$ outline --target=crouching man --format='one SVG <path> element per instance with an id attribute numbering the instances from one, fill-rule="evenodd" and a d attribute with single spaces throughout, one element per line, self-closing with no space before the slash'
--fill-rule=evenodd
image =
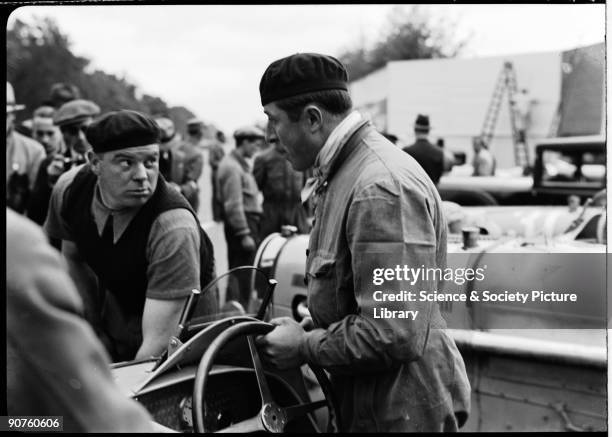
<path id="1" fill-rule="evenodd" d="M 88 154 L 88 164 L 65 173 L 54 187 L 45 229 L 49 237 L 62 239 L 62 252 L 68 263 L 70 273 L 85 303 L 85 315 L 101 338 L 114 362 L 156 356 L 163 352 L 176 326 L 186 298 L 194 288 L 201 289 L 214 277 L 214 261 L 212 245 L 188 202 L 159 175 L 159 128 L 151 118 L 134 111 L 122 110 L 104 115 L 88 127 L 86 136 L 93 149 Z M 216 310 L 215 296 L 202 296 L 203 312 L 211 313 Z"/>

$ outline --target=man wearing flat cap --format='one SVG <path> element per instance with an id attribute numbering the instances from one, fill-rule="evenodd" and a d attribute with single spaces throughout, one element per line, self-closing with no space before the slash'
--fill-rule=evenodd
<path id="1" fill-rule="evenodd" d="M 259 191 L 250 166 L 247 160 L 253 157 L 263 144 L 265 135 L 263 131 L 255 126 L 246 126 L 238 129 L 234 132 L 236 148 L 223 158 L 219 164 L 216 176 L 217 197 L 222 208 L 221 214 L 224 222 L 224 230 L 227 246 L 229 268 L 253 264 L 256 249 L 259 242 L 260 224 L 262 209 L 259 198 Z M 239 291 L 233 287 L 229 289 L 228 299 L 240 302 L 245 308 L 249 300 L 249 291 L 248 278 L 245 274 L 244 282 L 240 277 Z"/>
<path id="2" fill-rule="evenodd" d="M 444 269 L 446 261 L 446 227 L 440 198 L 434 185 L 414 159 L 399 149 L 375 130 L 351 105 L 346 68 L 334 57 L 312 53 L 300 53 L 275 61 L 267 68 L 260 82 L 261 102 L 269 120 L 268 136 L 286 149 L 287 158 L 298 172 L 313 167 L 314 176 L 304 188 L 302 201 L 314 197 L 315 219 L 310 238 L 306 264 L 309 317 L 299 324 L 291 318 L 274 319 L 275 329 L 258 340 L 265 360 L 279 368 L 296 367 L 308 362 L 321 366 L 331 374 L 333 388 L 341 409 L 341 430 L 362 432 L 453 431 L 463 424 L 469 410 L 470 390 L 463 361 L 452 339 L 446 331 L 437 303 L 391 301 L 380 303 L 373 298 L 376 290 L 438 290 L 437 277 L 396 277 L 381 286 L 373 277 L 382 269 L 404 266 Z M 381 318 L 375 314 L 383 306 L 390 311 L 418 311 L 417 318 Z"/>
<path id="3" fill-rule="evenodd" d="M 416 141 L 411 145 L 404 148 L 403 150 L 414 158 L 422 167 L 435 185 L 437 185 L 445 167 L 444 151 L 439 147 L 431 143 L 428 138 L 430 129 L 429 117 L 426 115 L 418 114 L 414 124 L 414 129 Z"/>
<path id="4" fill-rule="evenodd" d="M 45 156 L 45 148 L 36 141 L 19 133 L 15 129 L 15 112 L 25 109 L 24 105 L 16 103 L 14 91 L 12 85 L 7 81 L 6 130 L 6 198 L 7 206 L 20 213 L 24 213 L 27 208 L 38 170 Z"/>
<path id="5" fill-rule="evenodd" d="M 53 124 L 60 130 L 64 145 L 64 149 L 48 154 L 43 161 L 39 169 L 34 186 L 28 209 L 28 217 L 42 226 L 46 217 L 52 189 L 61 174 L 67 171 L 74 166 L 78 166 L 86 163 L 86 154 L 92 148 L 85 136 L 85 131 L 100 112 L 99 106 L 93 102 L 88 100 L 76 99 L 63 104 L 55 113 L 53 117 Z M 56 242 L 51 242 L 56 246 Z"/>
<path id="6" fill-rule="evenodd" d="M 115 362 L 157 356 L 164 351 L 176 326 L 186 298 L 194 288 L 201 289 L 214 277 L 213 245 L 200 226 L 197 216 L 184 197 L 159 176 L 159 128 L 151 118 L 134 111 L 123 110 L 106 114 L 87 127 L 86 136 L 93 149 L 88 152 L 88 165 L 70 171 L 61 176 L 54 188 L 45 227 L 48 237 L 62 239 L 62 250 L 69 264 L 71 274 L 85 301 L 86 312 Z M 216 309 L 215 296 L 202 296 L 203 310 L 210 312 Z M 91 279 L 97 280 L 99 287 L 92 287 Z"/>

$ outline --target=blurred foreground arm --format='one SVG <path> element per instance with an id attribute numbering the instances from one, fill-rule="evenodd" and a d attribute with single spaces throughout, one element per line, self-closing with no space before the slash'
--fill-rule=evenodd
<path id="1" fill-rule="evenodd" d="M 32 415 L 63 416 L 65 432 L 154 432 L 153 422 L 144 408 L 120 392 L 109 369 L 109 358 L 90 327 L 82 317 L 83 305 L 74 285 L 65 271 L 66 265 L 56 251 L 46 243 L 43 233 L 34 223 L 7 210 L 7 262 L 6 266 L 7 294 L 7 394 L 8 415 Z"/>

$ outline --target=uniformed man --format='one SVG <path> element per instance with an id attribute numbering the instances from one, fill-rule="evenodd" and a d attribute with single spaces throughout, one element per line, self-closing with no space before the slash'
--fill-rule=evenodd
<path id="1" fill-rule="evenodd" d="M 413 284 L 404 277 L 397 277 L 383 285 L 375 285 L 374 274 L 381 269 L 407 265 L 426 269 L 444 268 L 446 263 L 446 227 L 440 198 L 434 185 L 414 159 L 387 140 L 359 113 L 352 110 L 346 69 L 336 58 L 320 54 L 300 53 L 275 61 L 267 68 L 260 82 L 261 101 L 270 123 L 268 134 L 284 148 L 294 169 L 300 172 L 314 166 L 314 180 L 305 187 L 305 197 L 315 196 L 315 224 L 310 236 L 306 265 L 309 311 L 313 318 L 300 325 L 291 318 L 273 319 L 276 329 L 259 340 L 264 358 L 279 368 L 297 367 L 307 362 L 321 366 L 332 374 L 332 385 L 341 409 L 341 431 L 370 432 L 453 431 L 463 424 L 469 410 L 470 391 L 464 364 L 436 304 L 429 302 L 377 302 L 373 296 L 376 290 L 438 290 L 437 277 L 419 277 Z M 416 318 L 380 318 L 375 313 L 384 306 L 388 311 L 419 311 Z"/>
<path id="2" fill-rule="evenodd" d="M 89 164 L 63 174 L 54 188 L 45 227 L 48 236 L 62 240 L 62 249 L 71 269 L 71 274 L 85 302 L 88 317 L 105 343 L 114 361 L 119 361 L 159 356 L 166 347 L 170 336 L 176 326 L 186 298 L 194 288 L 201 289 L 214 277 L 213 246 L 200 225 L 197 216 L 186 200 L 159 175 L 159 128 L 152 119 L 136 111 L 123 110 L 106 114 L 87 127 L 86 136 L 93 149 L 88 154 Z M 200 298 L 208 313 L 217 310 L 213 295 Z"/>

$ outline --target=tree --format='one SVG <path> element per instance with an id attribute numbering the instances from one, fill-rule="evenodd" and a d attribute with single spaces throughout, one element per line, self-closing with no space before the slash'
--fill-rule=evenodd
<path id="1" fill-rule="evenodd" d="M 90 63 L 87 59 L 76 56 L 70 51 L 68 38 L 60 32 L 55 22 L 49 19 L 44 19 L 31 26 L 17 19 L 12 28 L 7 31 L 7 80 L 11 82 L 15 90 L 16 96 L 19 102 L 25 104 L 28 112 L 32 111 L 49 97 L 49 92 L 52 85 L 58 82 L 78 82 L 85 67 Z"/>
<path id="2" fill-rule="evenodd" d="M 354 48 L 344 51 L 338 58 L 346 65 L 351 80 L 356 80 L 372 72 L 385 66 L 387 62 L 395 60 L 424 59 L 451 57 L 456 56 L 467 43 L 467 39 L 452 43 L 452 32 L 454 25 L 442 22 L 432 24 L 430 15 L 419 6 L 413 6 L 408 9 L 401 6 L 395 6 L 388 15 L 384 29 L 380 34 L 378 41 L 370 48 L 366 47 L 365 41 L 362 37 Z"/>
<path id="3" fill-rule="evenodd" d="M 98 70 L 87 72 L 86 67 L 91 63 L 88 59 L 74 55 L 69 48 L 71 44 L 67 36 L 62 33 L 55 22 L 49 18 L 43 18 L 30 25 L 17 19 L 7 32 L 7 79 L 14 87 L 17 101 L 26 105 L 26 110 L 20 113 L 18 121 L 28 118 L 29 114 L 49 98 L 50 89 L 53 84 L 60 82 L 72 84 L 78 88 L 82 98 L 91 100 L 97 103 L 103 112 L 121 109 L 137 110 L 155 116 L 170 116 L 174 108 L 169 108 L 165 101 L 158 97 L 146 94 L 138 97 L 135 85 L 124 78 Z M 177 121 L 184 127 L 187 118 L 194 117 L 189 110 L 181 107 L 175 112 L 180 115 Z"/>

